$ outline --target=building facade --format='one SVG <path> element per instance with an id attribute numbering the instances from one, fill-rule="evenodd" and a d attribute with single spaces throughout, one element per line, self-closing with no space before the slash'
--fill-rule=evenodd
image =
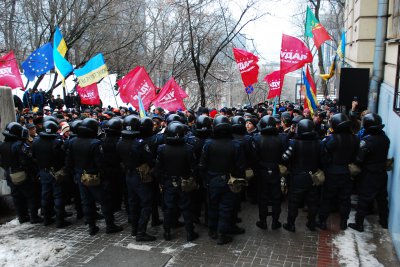
<path id="1" fill-rule="evenodd" d="M 373 85 L 370 86 L 370 107 L 373 106 L 382 118 L 385 125 L 384 129 L 391 141 L 389 156 L 394 158 L 394 167 L 392 171 L 388 172 L 389 178 L 388 186 L 390 210 L 389 223 L 389 230 L 398 256 L 400 259 L 400 141 L 399 129 L 400 121 L 399 67 L 400 63 L 400 23 L 399 19 L 400 7 L 400 0 L 346 0 L 345 9 L 346 53 L 345 61 L 352 67 L 361 68 L 369 68 L 371 79 L 377 69 L 374 65 L 377 61 L 375 55 L 379 54 L 379 48 L 383 53 L 384 57 L 381 66 L 382 79 L 378 79 L 378 89 L 376 93 L 371 89 Z M 376 40 L 382 31 L 385 36 L 382 47 L 377 48 Z"/>

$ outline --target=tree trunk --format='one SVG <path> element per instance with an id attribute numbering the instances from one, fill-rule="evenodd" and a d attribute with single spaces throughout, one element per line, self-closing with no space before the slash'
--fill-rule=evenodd
<path id="1" fill-rule="evenodd" d="M 11 88 L 3 86 L 0 86 L 0 119 L 1 117 L 0 126 L 0 132 L 4 131 L 7 124 L 11 122 L 16 121 L 16 117 L 15 112 L 13 97 Z M 1 141 L 5 138 L 4 137 L 1 133 L 0 137 L 0 141 Z"/>
<path id="2" fill-rule="evenodd" d="M 323 64 L 323 55 L 321 47 L 319 47 L 318 52 L 318 65 L 320 74 L 325 74 L 325 72 Z M 329 92 L 326 81 L 324 79 L 320 79 L 321 81 L 321 89 L 324 96 L 330 95 L 329 94 Z"/>

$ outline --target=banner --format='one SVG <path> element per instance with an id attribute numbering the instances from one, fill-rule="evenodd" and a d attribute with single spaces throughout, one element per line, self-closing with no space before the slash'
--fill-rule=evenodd
<path id="1" fill-rule="evenodd" d="M 264 81 L 268 82 L 269 90 L 267 98 L 268 100 L 277 96 L 279 97 L 281 95 L 282 85 L 281 87 L 280 74 L 280 70 L 277 70 L 265 76 Z M 282 79 L 282 83 L 283 85 L 283 81 Z"/>
<path id="2" fill-rule="evenodd" d="M 239 68 L 244 86 L 247 87 L 254 84 L 258 82 L 258 79 L 259 67 L 257 63 L 258 61 L 258 57 L 251 53 L 241 49 L 235 48 L 233 48 L 233 52 L 234 56 Z"/>
<path id="3" fill-rule="evenodd" d="M 302 67 L 307 63 L 311 63 L 313 58 L 312 59 L 312 54 L 308 47 L 298 38 L 283 34 L 282 37 L 282 44 L 280 54 L 280 58 L 281 84 L 283 84 L 284 75 L 288 73 L 296 70 Z"/>
<path id="4" fill-rule="evenodd" d="M 81 100 L 81 104 L 88 105 L 99 105 L 101 104 L 97 84 L 95 83 L 93 84 L 83 88 L 78 85 L 77 84 L 76 89 L 79 95 Z"/>
<path id="5" fill-rule="evenodd" d="M 326 30 L 319 21 L 318 21 L 313 13 L 309 7 L 307 7 L 306 19 L 305 30 L 305 36 L 312 38 L 313 38 L 315 46 L 317 47 L 317 49 L 326 41 L 331 39 L 331 38 Z"/>
<path id="6" fill-rule="evenodd" d="M 23 84 L 17 62 L 13 51 L 10 51 L 9 53 L 0 58 L 0 85 L 3 86 L 7 86 L 12 88 L 13 89 L 20 88 L 25 89 Z"/>
<path id="7" fill-rule="evenodd" d="M 307 103 L 307 107 L 306 106 L 304 107 L 310 109 L 312 117 L 317 110 L 317 108 L 316 89 L 315 84 L 313 80 L 309 71 L 308 67 L 306 68 L 307 74 L 305 74 L 302 70 L 303 75 L 303 79 L 305 87 L 305 101 L 303 102 Z"/>
<path id="8" fill-rule="evenodd" d="M 161 107 L 168 110 L 169 111 L 175 111 L 179 109 L 185 109 L 185 107 L 181 93 L 182 90 L 172 77 L 165 85 L 157 96 L 156 100 L 152 103 L 157 107 Z"/>
<path id="9" fill-rule="evenodd" d="M 24 70 L 24 74 L 29 81 L 34 81 L 35 77 L 45 73 L 54 68 L 53 53 L 53 48 L 51 43 L 47 43 L 34 51 L 21 65 Z"/>
<path id="10" fill-rule="evenodd" d="M 99 53 L 88 61 L 84 66 L 84 67 L 77 69 L 73 70 L 78 79 L 79 84 L 81 87 L 85 87 L 94 83 L 96 83 L 102 79 L 102 78 L 107 77 L 108 73 L 107 67 L 105 64 L 103 56 L 101 53 Z"/>
<path id="11" fill-rule="evenodd" d="M 155 87 L 144 67 L 138 66 L 132 70 L 126 75 L 124 77 L 117 81 L 119 88 L 120 96 L 123 102 L 132 104 L 137 110 L 139 110 L 138 95 L 139 93 L 143 102 L 144 107 L 146 110 L 150 107 L 151 103 L 156 97 L 156 92 Z"/>

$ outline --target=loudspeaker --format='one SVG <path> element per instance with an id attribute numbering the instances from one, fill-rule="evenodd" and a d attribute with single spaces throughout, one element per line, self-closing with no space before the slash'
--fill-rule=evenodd
<path id="1" fill-rule="evenodd" d="M 342 106 L 346 106 L 346 110 L 351 109 L 351 105 L 354 97 L 358 97 L 359 109 L 361 111 L 367 109 L 368 105 L 369 79 L 370 68 L 341 68 L 340 80 L 339 91 L 339 104 Z"/>

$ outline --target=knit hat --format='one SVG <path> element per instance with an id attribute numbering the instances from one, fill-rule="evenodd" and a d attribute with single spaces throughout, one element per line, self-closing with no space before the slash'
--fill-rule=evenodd
<path id="1" fill-rule="evenodd" d="M 69 131 L 70 131 L 70 127 L 68 123 L 67 123 L 63 125 L 61 129 L 61 133 L 64 134 Z"/>

